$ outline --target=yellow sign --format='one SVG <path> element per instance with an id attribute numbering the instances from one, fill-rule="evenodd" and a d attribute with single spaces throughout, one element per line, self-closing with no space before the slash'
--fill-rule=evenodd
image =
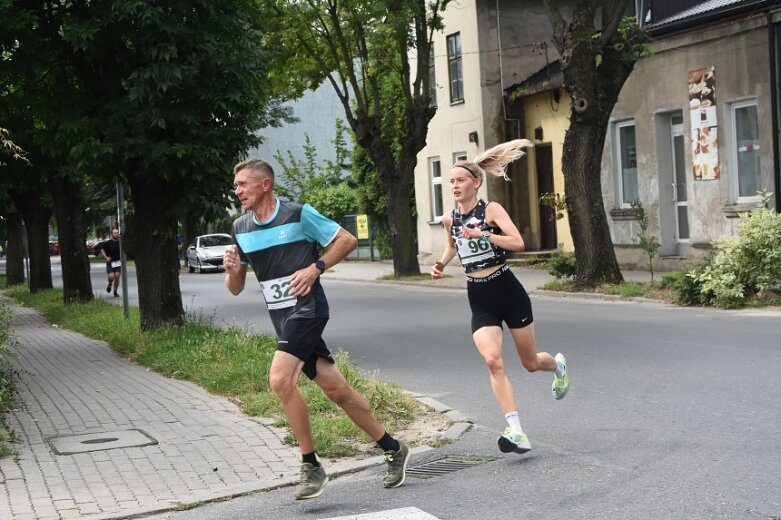
<path id="1" fill-rule="evenodd" d="M 368 220 L 368 216 L 365 214 L 356 215 L 357 237 L 359 239 L 369 239 Z"/>

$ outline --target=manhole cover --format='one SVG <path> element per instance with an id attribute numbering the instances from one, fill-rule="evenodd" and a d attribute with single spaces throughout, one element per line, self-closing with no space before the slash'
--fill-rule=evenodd
<path id="1" fill-rule="evenodd" d="M 56 455 L 65 455 L 122 448 L 147 446 L 157 444 L 157 441 L 141 430 L 129 430 L 93 433 L 49 438 L 48 441 Z"/>
<path id="2" fill-rule="evenodd" d="M 497 459 L 490 457 L 465 456 L 448 456 L 444 458 L 428 462 L 412 468 L 407 468 L 407 474 L 419 478 L 429 478 L 449 473 L 490 462 Z"/>

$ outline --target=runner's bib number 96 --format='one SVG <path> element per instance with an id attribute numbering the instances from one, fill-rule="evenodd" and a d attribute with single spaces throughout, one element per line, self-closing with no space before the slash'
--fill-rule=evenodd
<path id="1" fill-rule="evenodd" d="M 290 294 L 290 276 L 260 282 L 260 286 L 266 303 L 269 310 L 279 309 L 291 307 L 295 305 L 297 301 L 297 297 Z"/>
<path id="2" fill-rule="evenodd" d="M 118 261 L 112 261 L 110 265 L 111 265 L 111 268 L 116 268 L 121 267 L 121 260 L 116 260 Z"/>
<path id="3" fill-rule="evenodd" d="M 473 239 L 458 238 L 456 241 L 456 245 L 460 259 L 464 263 L 468 263 L 485 260 L 496 256 L 490 244 L 485 238 Z"/>

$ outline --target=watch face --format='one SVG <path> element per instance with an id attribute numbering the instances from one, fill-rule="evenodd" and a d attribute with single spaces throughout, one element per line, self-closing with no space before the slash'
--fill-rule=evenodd
<path id="1" fill-rule="evenodd" d="M 321 260 L 318 259 L 315 263 L 316 268 L 320 270 L 322 272 L 324 272 L 326 269 L 325 263 Z"/>

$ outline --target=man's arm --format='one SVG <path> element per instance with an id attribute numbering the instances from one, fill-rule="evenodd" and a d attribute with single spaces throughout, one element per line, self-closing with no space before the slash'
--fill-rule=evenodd
<path id="1" fill-rule="evenodd" d="M 247 266 L 241 265 L 237 245 L 232 245 L 226 249 L 223 260 L 223 265 L 226 271 L 225 280 L 226 287 L 234 295 L 238 295 L 243 291 L 245 284 L 247 270 Z"/>
<path id="2" fill-rule="evenodd" d="M 329 245 L 326 251 L 320 258 L 325 265 L 326 269 L 332 267 L 340 262 L 350 254 L 357 246 L 357 238 L 340 226 L 338 233 Z M 308 294 L 317 279 L 321 273 L 314 263 L 296 272 L 291 276 L 290 291 L 290 295 L 301 296 Z"/>

